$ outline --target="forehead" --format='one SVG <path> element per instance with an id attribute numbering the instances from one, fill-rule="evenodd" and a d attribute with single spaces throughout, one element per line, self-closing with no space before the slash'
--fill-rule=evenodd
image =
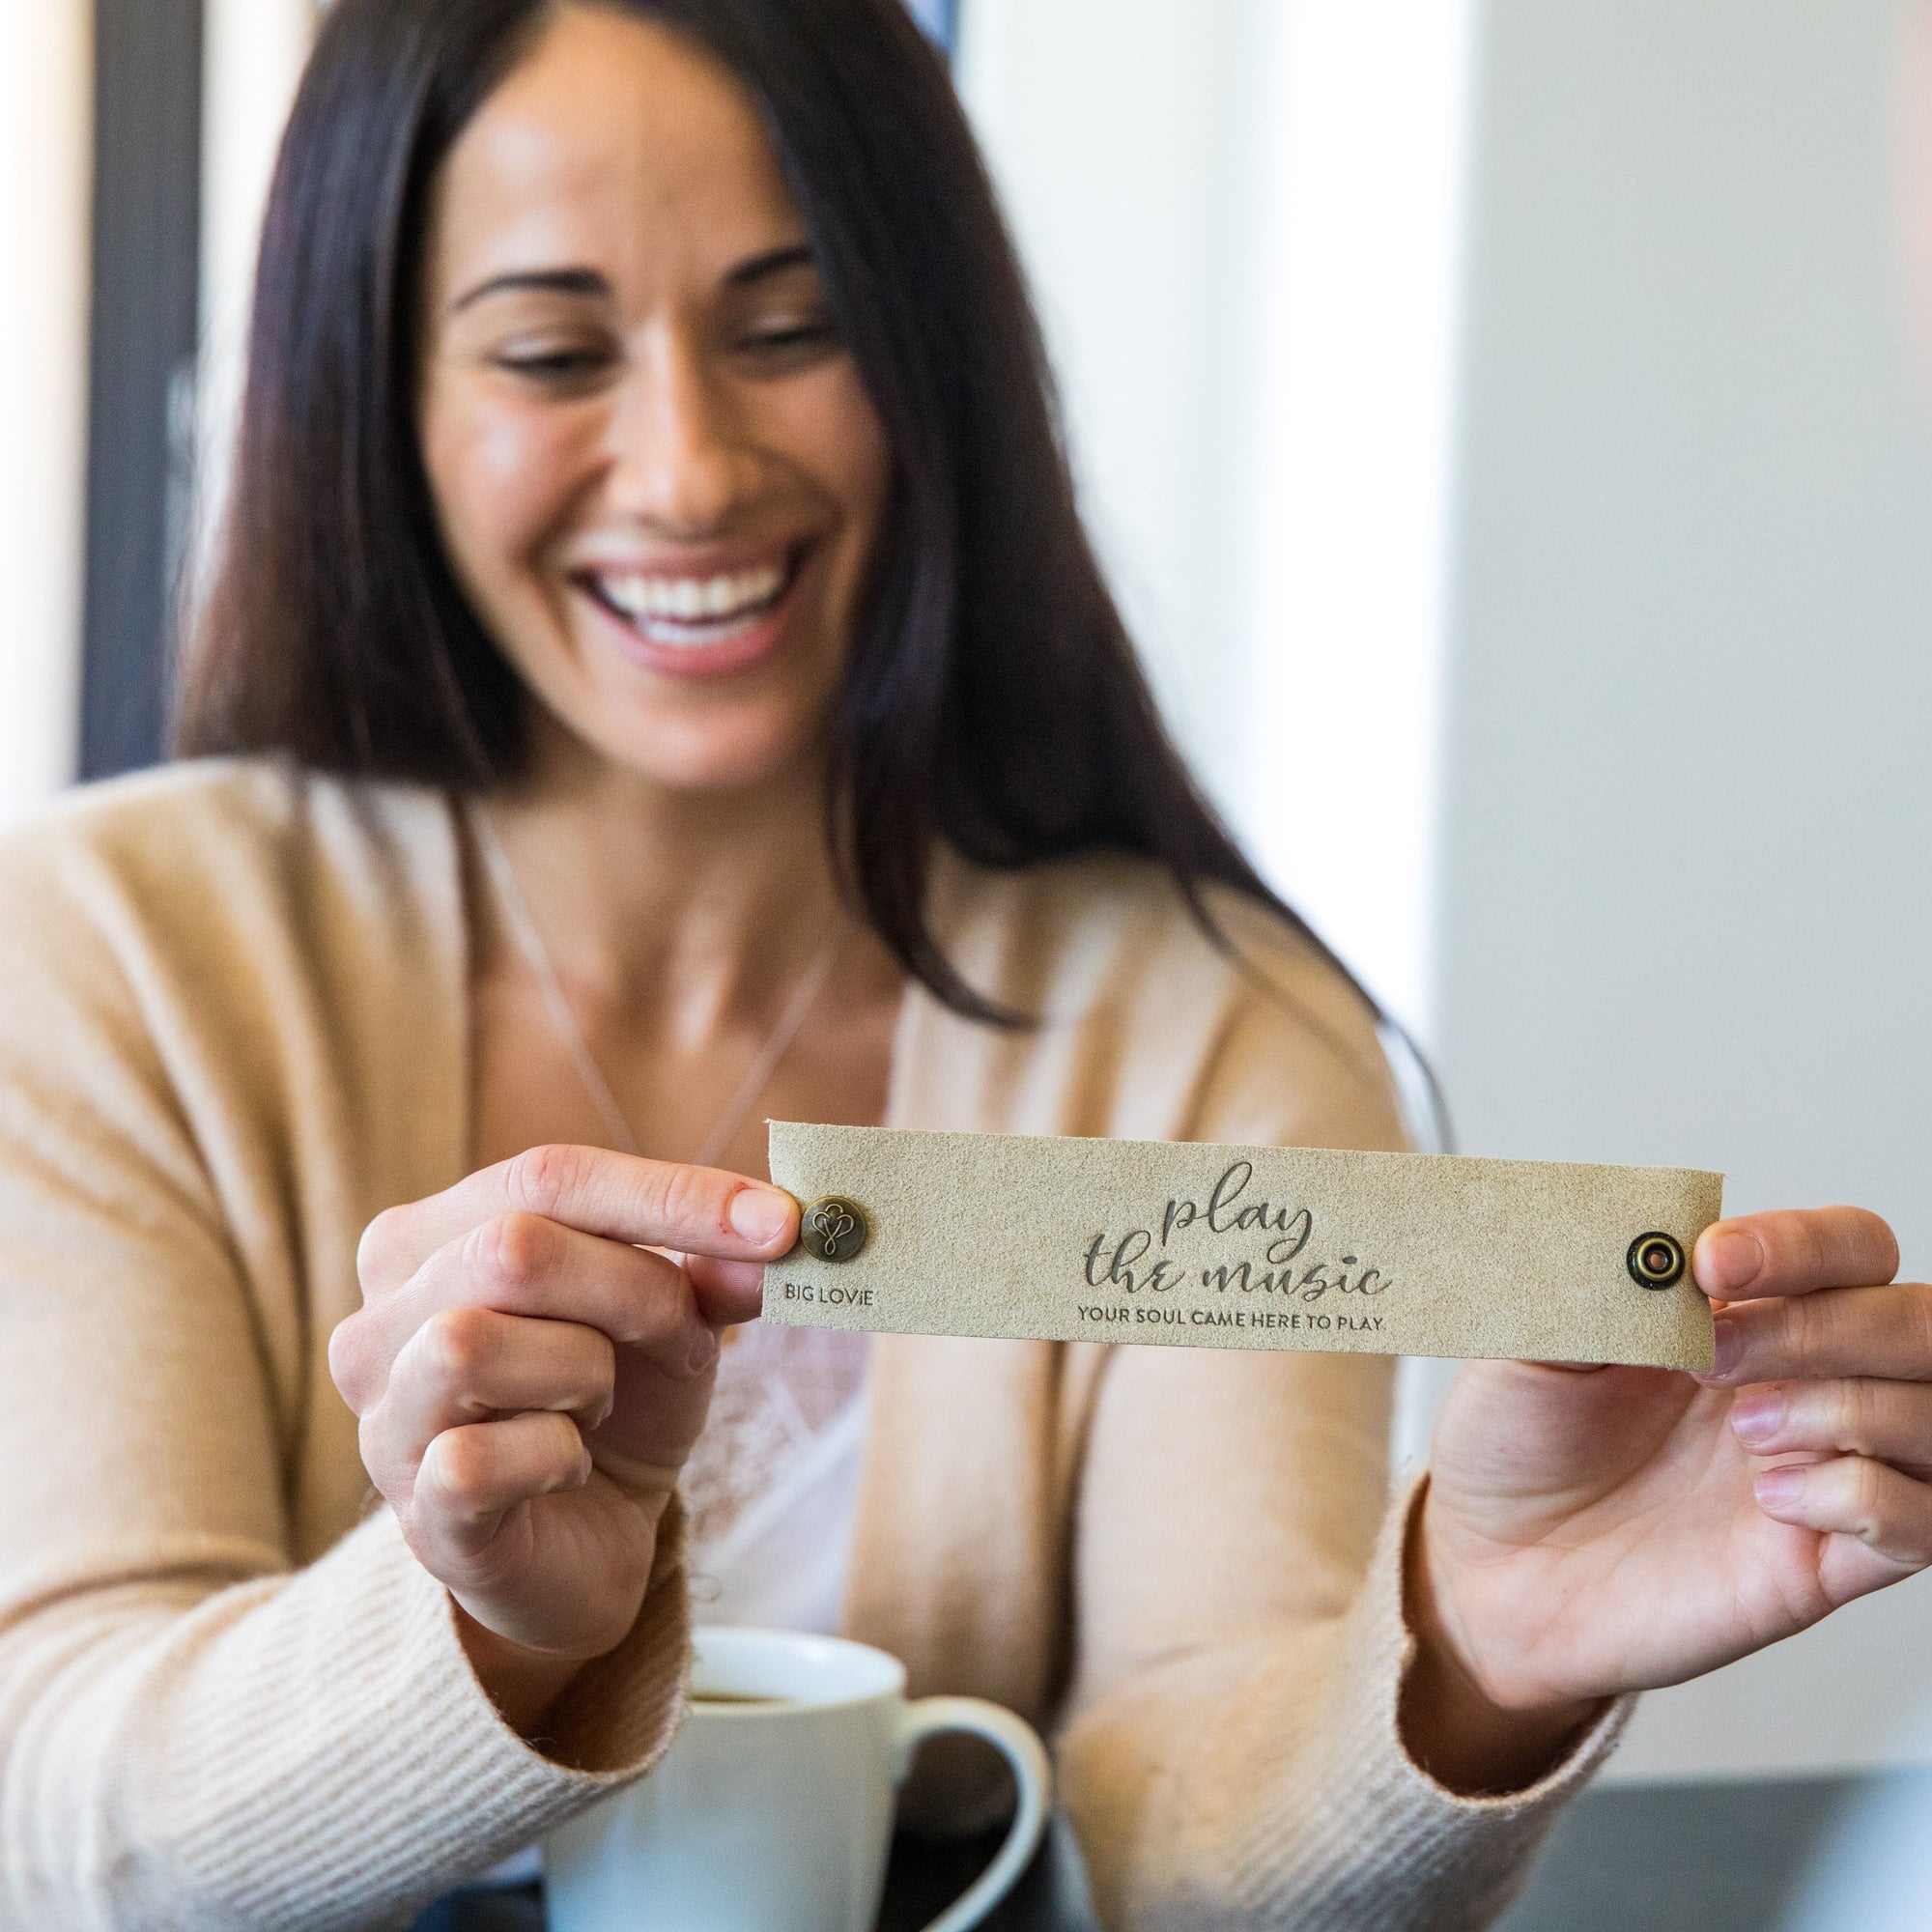
<path id="1" fill-rule="evenodd" d="M 753 98 L 737 78 L 702 47 L 650 21 L 592 4 L 561 8 L 534 46 L 478 109 L 446 156 L 434 189 L 428 265 L 432 282 L 442 286 L 534 264 L 579 263 L 599 268 L 619 285 L 714 277 L 753 252 L 801 238 L 803 230 Z"/>

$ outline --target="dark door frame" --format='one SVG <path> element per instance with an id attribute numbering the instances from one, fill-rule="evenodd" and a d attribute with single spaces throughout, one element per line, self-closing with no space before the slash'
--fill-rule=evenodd
<path id="1" fill-rule="evenodd" d="M 95 778 L 152 763 L 161 756 L 177 593 L 189 529 L 194 442 L 194 387 L 198 329 L 202 38 L 202 0 L 95 0 L 95 159 L 83 639 L 79 777 Z"/>

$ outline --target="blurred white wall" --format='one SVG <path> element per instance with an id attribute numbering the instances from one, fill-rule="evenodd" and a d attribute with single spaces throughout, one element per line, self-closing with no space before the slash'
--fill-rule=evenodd
<path id="1" fill-rule="evenodd" d="M 964 0 L 957 68 L 960 86 L 1028 267 L 1060 383 L 1084 508 L 1168 714 L 1215 797 L 1231 810 L 1242 801 L 1248 746 L 1240 697 L 1253 590 L 1245 565 L 1256 473 L 1253 399 L 1264 282 L 1254 240 L 1265 195 L 1267 0 Z"/>
<path id="2" fill-rule="evenodd" d="M 1314 921 L 1401 1018 L 1427 1028 L 1449 452 L 1471 0 L 969 0 L 963 11 L 959 79 L 1032 279 L 1064 392 L 1071 451 L 1103 558 L 1181 743 L 1268 878 Z"/>
<path id="3" fill-rule="evenodd" d="M 1389 1009 L 1421 1035 L 1430 1033 L 1450 480 L 1462 281 L 1469 79 L 1475 0 L 1284 0 L 1266 54 L 1268 147 L 1263 221 L 1248 242 L 1266 274 L 1259 371 L 1245 371 L 1259 452 L 1247 563 L 1257 586 L 1247 648 L 1248 772 L 1236 819 L 1264 873 L 1329 937 Z"/>
<path id="4" fill-rule="evenodd" d="M 0 823 L 16 817 L 72 778 L 76 747 L 84 550 L 93 117 L 92 8 L 11 0 L 0 14 L 0 258 L 8 263 L 14 294 L 0 309 L 0 369 L 5 369 L 4 462 L 0 462 L 0 579 L 7 586 L 8 620 L 0 628 Z"/>
<path id="5" fill-rule="evenodd" d="M 1905 0 L 1490 0 L 1482 47 L 1469 273 L 1435 1037 L 1467 1149 L 1476 1152 L 1697 1165 L 1728 1170 L 1731 1208 L 1856 1199 L 1899 1226 L 1909 1272 L 1932 1269 L 1926 1095 L 1932 1089 L 1932 422 L 1908 328 L 1896 159 Z M 1647 1701 L 1613 1770 L 1624 1777 L 1804 1770 L 1932 1756 L 1932 1726 L 1911 1707 L 1932 1700 L 1932 1584 L 1921 1577 L 1738 1668 Z"/>
<path id="6" fill-rule="evenodd" d="M 201 351 L 197 388 L 199 460 L 196 515 L 202 555 L 218 521 L 245 371 L 246 338 L 263 210 L 277 150 L 320 10 L 317 0 L 204 0 L 201 299 Z"/>

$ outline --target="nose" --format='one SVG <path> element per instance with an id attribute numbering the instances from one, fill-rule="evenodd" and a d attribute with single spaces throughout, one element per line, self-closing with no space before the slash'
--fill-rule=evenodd
<path id="1" fill-rule="evenodd" d="M 611 425 L 611 460 L 608 482 L 614 508 L 674 537 L 701 537 L 719 532 L 752 486 L 756 467 L 738 431 L 726 384 L 709 370 L 701 348 L 683 330 L 668 327 L 652 332 L 621 388 Z"/>

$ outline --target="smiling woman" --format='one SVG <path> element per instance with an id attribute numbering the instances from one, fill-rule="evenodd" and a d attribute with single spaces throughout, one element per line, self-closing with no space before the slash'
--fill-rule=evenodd
<path id="1" fill-rule="evenodd" d="M 756 112 L 729 72 L 660 28 L 586 12 L 552 29 L 544 57 L 513 71 L 464 129 L 444 161 L 428 213 L 419 331 L 419 436 L 443 540 L 461 587 L 549 718 L 602 757 L 666 783 L 727 787 L 766 781 L 800 756 L 838 687 L 883 516 L 891 465 L 885 433 L 843 343 L 791 198 Z M 562 152 L 542 131 L 574 114 L 585 136 Z"/>
<path id="2" fill-rule="evenodd" d="M 1386 1508 L 1387 1364 L 1377 1358 L 753 1331 L 763 1268 L 801 1236 L 799 1204 L 767 1182 L 759 1117 L 976 1131 L 1392 1149 L 1402 1136 L 1370 1005 L 1214 824 L 1165 737 L 1081 529 L 1022 285 L 944 68 L 893 0 L 336 0 L 291 117 L 265 232 L 230 526 L 168 772 L 88 790 L 0 847 L 0 1922 L 46 1927 L 384 1923 L 655 1770 L 682 1719 L 693 1616 L 864 1636 L 905 1661 L 914 1689 L 989 1695 L 1055 1733 L 1063 1793 L 1103 1917 L 1118 1924 L 1474 1927 L 1509 1895 L 1544 1827 L 1615 1739 L 1625 1691 L 1700 1671 L 1788 1634 L 1932 1555 L 1926 1290 L 1892 1286 L 1889 1231 L 1855 1209 L 1756 1217 L 1708 1232 L 1690 1264 L 1721 1311 L 1718 1375 L 1473 1364 L 1449 1400 L 1431 1481 Z M 955 1761 L 930 1764 L 909 1802 L 941 1829 L 970 1832 L 1000 1799 Z"/>
<path id="3" fill-rule="evenodd" d="M 899 963 L 961 1011 L 990 1012 L 927 930 L 927 870 L 935 838 L 999 867 L 1099 847 L 1148 854 L 1190 893 L 1216 880 L 1265 905 L 1328 956 L 1214 822 L 1167 739 L 1076 514 L 1037 330 L 983 170 L 943 68 L 895 6 L 664 4 L 639 10 L 480 3 L 452 9 L 436 74 L 423 71 L 423 8 L 327 30 L 296 108 L 267 216 L 234 497 L 221 563 L 183 682 L 177 741 L 187 753 L 283 748 L 308 766 L 481 788 L 525 775 L 554 717 L 652 735 L 655 756 L 695 759 L 771 756 L 809 703 L 816 791 L 867 920 Z M 711 579 L 757 566 L 786 573 L 772 625 L 700 639 L 676 608 L 714 595 Z M 612 678 L 651 677 L 652 703 L 605 711 Z M 532 136 L 561 114 L 575 136 L 567 155 Z M 319 493 L 345 506 L 337 522 L 304 514 Z M 544 24 L 545 60 L 518 63 Z"/>

